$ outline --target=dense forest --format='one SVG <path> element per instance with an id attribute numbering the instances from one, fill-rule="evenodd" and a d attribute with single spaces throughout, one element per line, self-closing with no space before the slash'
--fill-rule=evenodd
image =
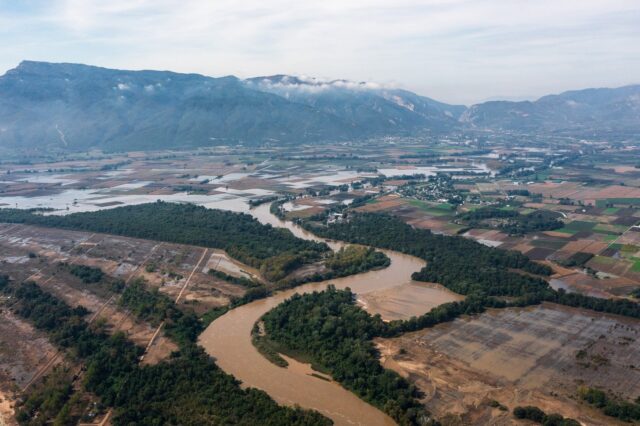
<path id="1" fill-rule="evenodd" d="M 354 295 L 349 290 L 339 291 L 331 286 L 325 291 L 302 295 L 295 295 L 263 316 L 266 334 L 269 339 L 292 351 L 303 353 L 310 357 L 316 367 L 329 372 L 334 379 L 366 401 L 380 408 L 402 425 L 425 424 L 428 416 L 418 401 L 418 392 L 411 384 L 394 372 L 384 369 L 378 361 L 378 354 L 371 340 L 387 333 L 387 326 L 378 315 L 373 317 L 354 304 Z"/>
<path id="2" fill-rule="evenodd" d="M 16 209 L 0 209 L 0 222 L 23 223 L 44 226 L 113 234 L 117 235 L 222 249 L 238 260 L 258 268 L 263 267 L 273 279 L 278 279 L 290 272 L 289 268 L 318 258 L 323 253 L 329 250 L 326 245 L 297 238 L 290 231 L 261 224 L 251 216 L 187 204 L 159 202 L 154 203 L 60 216 L 51 215 L 45 216 L 31 211 Z"/>
<path id="3" fill-rule="evenodd" d="M 330 425 L 330 421 L 317 413 L 305 410 L 278 406 L 266 393 L 253 389 L 242 389 L 234 378 L 220 370 L 209 356 L 188 339 L 181 340 L 179 352 L 174 354 L 171 359 L 152 366 L 139 366 L 138 361 L 143 350 L 129 341 L 121 332 L 112 336 L 93 330 L 83 317 L 88 313 L 84 308 L 72 308 L 59 299 L 43 291 L 34 282 L 15 285 L 2 276 L 0 283 L 1 290 L 15 299 L 14 312 L 30 321 L 39 329 L 46 331 L 54 343 L 85 362 L 84 388 L 97 395 L 106 406 L 114 407 L 113 425 L 145 424 L 226 425 L 230 424 L 301 425 Z M 68 413 L 65 407 L 73 400 L 66 381 L 51 383 L 44 397 L 36 395 L 20 408 L 21 424 L 30 424 L 34 418 L 46 422 L 43 416 L 51 412 L 52 404 Z M 134 307 L 141 316 L 157 320 L 170 316 L 156 311 L 163 309 L 175 309 L 141 286 L 136 284 L 134 292 L 128 295 L 127 305 Z M 181 329 L 184 323 L 176 320 L 176 328 Z M 183 329 L 177 335 L 190 336 Z"/>
<path id="4" fill-rule="evenodd" d="M 341 248 L 337 251 L 329 255 L 325 262 L 326 267 L 332 271 L 337 276 L 344 276 L 361 273 L 376 268 L 387 267 L 390 263 L 390 259 L 383 253 L 372 248 L 368 247 L 351 245 Z"/>
<path id="5" fill-rule="evenodd" d="M 603 299 L 552 289 L 545 280 L 537 276 L 549 276 L 552 270 L 547 266 L 535 263 L 519 252 L 488 247 L 469 239 L 458 236 L 435 235 L 428 230 L 416 229 L 392 216 L 379 214 L 352 214 L 348 221 L 327 226 L 306 222 L 304 226 L 316 234 L 329 238 L 394 250 L 419 257 L 427 261 L 427 265 L 412 276 L 416 280 L 439 283 L 459 294 L 476 296 L 484 302 L 496 307 L 496 300 L 490 296 L 517 298 L 509 305 L 522 306 L 548 301 L 575 307 L 581 307 L 597 311 L 640 318 L 640 304 L 624 299 Z"/>
<path id="6" fill-rule="evenodd" d="M 470 227 L 487 227 L 499 229 L 511 235 L 523 235 L 527 233 L 558 229 L 564 226 L 563 222 L 559 220 L 560 213 L 544 210 L 535 211 L 528 214 L 522 214 L 515 210 L 511 210 L 494 207 L 485 207 L 468 212 L 460 216 L 460 220 Z"/>
<path id="7" fill-rule="evenodd" d="M 472 295 L 463 301 L 443 304 L 423 315 L 406 321 L 393 321 L 386 323 L 378 315 L 372 316 L 355 304 L 355 296 L 349 289 L 337 290 L 330 285 L 325 291 L 302 295 L 295 295 L 263 316 L 265 335 L 258 339 L 259 348 L 267 357 L 278 365 L 285 365 L 274 350 L 311 361 L 315 368 L 329 373 L 334 379 L 366 401 L 380 408 L 402 425 L 427 424 L 431 420 L 418 401 L 420 395 L 412 385 L 395 373 L 382 367 L 378 359 L 379 355 L 372 342 L 373 337 L 393 337 L 405 332 L 417 330 L 452 320 L 462 315 L 483 312 L 486 306 L 504 307 L 507 303 L 490 298 L 482 299 Z"/>
<path id="8" fill-rule="evenodd" d="M 324 262 L 325 269 L 312 274 L 297 278 L 289 278 L 278 283 L 278 288 L 288 288 L 309 282 L 318 282 L 360 273 L 375 269 L 384 268 L 390 264 L 390 259 L 384 253 L 369 247 L 354 245 L 349 245 L 326 255 Z"/>
<path id="9" fill-rule="evenodd" d="M 482 293 L 488 295 L 502 295 L 517 296 L 549 287 L 544 280 L 511 270 L 518 269 L 532 274 L 548 275 L 552 272 L 549 267 L 533 262 L 519 252 L 491 248 L 464 237 L 437 235 L 425 229 L 415 229 L 394 216 L 375 214 L 352 214 L 349 220 L 328 226 L 315 226 L 310 223 L 304 224 L 307 228 L 324 237 L 394 250 L 421 258 L 427 261 L 427 265 L 414 275 L 414 279 L 441 283 L 459 294 Z"/>
<path id="10" fill-rule="evenodd" d="M 87 284 L 100 282 L 103 279 L 104 275 L 103 271 L 99 268 L 89 266 L 81 265 L 67 265 L 71 274 L 76 276 L 82 280 L 83 282 Z"/>
<path id="11" fill-rule="evenodd" d="M 184 345 L 195 341 L 204 328 L 202 323 L 196 315 L 191 311 L 184 311 L 178 308 L 170 298 L 159 292 L 157 288 L 148 289 L 143 279 L 139 278 L 132 281 L 123 292 L 119 301 L 120 305 L 126 307 L 139 318 L 153 325 L 158 325 L 165 320 L 165 330 L 166 334 L 179 344 Z"/>

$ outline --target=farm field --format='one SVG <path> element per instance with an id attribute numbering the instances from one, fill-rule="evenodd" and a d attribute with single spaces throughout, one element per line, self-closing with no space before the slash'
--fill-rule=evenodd
<path id="1" fill-rule="evenodd" d="M 464 318 L 423 331 L 408 334 L 399 338 L 378 340 L 377 345 L 383 356 L 384 365 L 412 379 L 425 394 L 423 402 L 433 412 L 459 418 L 464 423 L 507 424 L 510 414 L 491 407 L 489 401 L 495 400 L 511 409 L 517 405 L 535 405 L 546 411 L 558 412 L 590 425 L 621 424 L 576 401 L 578 386 L 587 383 L 633 398 L 640 394 L 640 371 L 628 362 L 639 357 L 637 341 L 640 335 L 640 324 L 620 317 L 590 314 L 580 310 L 546 304 L 538 307 L 490 312 L 471 318 Z"/>
<path id="2" fill-rule="evenodd" d="M 353 214 L 388 214 L 431 233 L 472 239 L 486 246 L 518 251 L 553 270 L 547 279 L 552 288 L 598 297 L 638 301 L 634 295 L 640 284 L 640 207 L 633 200 L 640 195 L 640 171 L 616 157 L 589 158 L 569 148 L 551 153 L 551 148 L 531 152 L 496 140 L 486 152 L 448 139 L 426 149 L 413 140 L 378 143 L 376 150 L 360 145 L 332 147 L 331 156 L 324 147 L 305 146 L 299 149 L 267 147 L 259 150 L 223 148 L 213 150 L 117 154 L 29 164 L 0 163 L 0 207 L 32 209 L 43 215 L 64 215 L 162 201 L 195 204 L 210 208 L 249 213 L 275 226 L 286 226 L 299 236 L 309 236 L 289 221 L 314 220 L 326 224 L 348 221 Z M 424 392 L 425 408 L 451 424 L 513 424 L 511 410 L 517 405 L 535 405 L 591 425 L 618 424 L 575 396 L 581 385 L 604 388 L 628 400 L 637 397 L 639 362 L 637 321 L 548 304 L 533 307 L 486 312 L 392 339 L 376 340 L 383 365 L 400 373 Z M 222 250 L 182 244 L 0 222 L 0 274 L 8 274 L 14 281 L 30 281 L 71 306 L 81 305 L 89 311 L 87 320 L 111 334 L 119 332 L 146 350 L 140 365 L 153 366 L 170 359 L 179 346 L 154 322 L 141 319 L 119 303 L 120 291 L 143 279 L 148 289 L 176 302 L 177 308 L 201 319 L 218 317 L 245 296 L 257 293 L 251 285 L 274 290 L 281 284 L 267 280 L 259 269 L 243 264 Z M 9 422 L 23 392 L 42 381 L 45 373 L 66 367 L 72 374 L 82 366 L 63 357 L 47 336 L 8 309 L 2 309 L 3 324 L 0 330 L 0 412 Z M 387 321 L 412 319 L 444 304 L 466 299 L 438 284 L 413 281 L 407 276 L 398 285 L 357 293 L 357 305 Z M 322 261 L 316 260 L 292 271 L 283 282 L 300 283 L 328 272 Z M 83 395 L 86 424 L 109 423 L 109 408 L 93 409 L 96 397 Z M 105 274 L 100 283 L 87 283 L 71 272 L 75 265 L 98 269 Z M 306 377 L 317 373 L 289 357 L 290 367 Z M 538 166 L 546 155 L 556 161 L 570 157 L 561 167 Z M 507 413 L 492 405 L 494 400 L 508 407 Z M 509 169 L 520 160 L 525 170 Z M 373 271 L 371 276 L 383 277 L 385 273 Z"/>

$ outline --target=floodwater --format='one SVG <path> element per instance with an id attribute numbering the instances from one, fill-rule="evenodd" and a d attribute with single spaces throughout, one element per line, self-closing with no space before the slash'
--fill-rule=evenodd
<path id="1" fill-rule="evenodd" d="M 302 407 L 317 410 L 333 420 L 336 425 L 394 425 L 393 420 L 378 409 L 366 403 L 338 384 L 311 376 L 308 369 L 293 360 L 289 368 L 281 368 L 271 363 L 256 350 L 251 341 L 251 330 L 260 317 L 296 293 L 302 294 L 322 290 L 330 283 L 339 288 L 350 288 L 359 295 L 400 286 L 411 282 L 411 274 L 424 266 L 424 261 L 414 257 L 391 251 L 384 251 L 391 260 L 390 266 L 384 269 L 318 283 L 312 283 L 278 293 L 268 298 L 235 308 L 213 322 L 200 337 L 199 342 L 223 370 L 241 380 L 244 385 L 264 390 L 279 403 L 290 405 L 298 404 Z M 261 222 L 289 229 L 298 237 L 316 241 L 325 241 L 289 222 L 283 222 L 269 213 L 269 204 L 263 204 L 249 212 Z M 326 241 L 335 250 L 345 244 L 340 242 Z"/>
<path id="2" fill-rule="evenodd" d="M 118 194 L 118 190 L 123 189 L 123 185 L 105 190 L 83 189 L 70 189 L 57 194 L 30 197 L 24 196 L 0 196 L 0 207 L 13 207 L 22 209 L 37 208 L 52 208 L 56 211 L 48 213 L 60 215 L 82 212 L 89 212 L 129 205 L 135 205 L 155 202 L 159 200 L 169 202 L 192 203 L 211 208 L 239 212 L 247 212 L 249 208 L 247 197 L 226 193 L 209 195 L 205 194 L 192 194 L 184 192 L 169 194 Z M 249 192 L 256 192 L 250 189 Z"/>
<path id="3" fill-rule="evenodd" d="M 389 168 L 379 169 L 378 172 L 388 177 L 408 175 L 424 174 L 426 176 L 433 176 L 440 172 L 455 172 L 459 173 L 464 172 L 468 174 L 475 174 L 486 173 L 493 174 L 493 172 L 485 163 L 477 162 L 472 162 L 468 167 L 458 167 L 445 164 L 430 166 L 416 166 L 401 168 Z"/>

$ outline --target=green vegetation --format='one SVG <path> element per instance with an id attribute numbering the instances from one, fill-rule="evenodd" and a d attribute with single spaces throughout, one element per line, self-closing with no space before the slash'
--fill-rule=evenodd
<path id="1" fill-rule="evenodd" d="M 228 282 L 234 284 L 242 286 L 248 288 L 252 288 L 261 286 L 261 284 L 251 279 L 243 277 L 238 277 L 228 274 L 224 272 L 212 269 L 209 269 L 208 274 L 212 276 Z"/>
<path id="2" fill-rule="evenodd" d="M 489 406 L 493 408 L 497 408 L 502 411 L 508 411 L 508 408 L 496 400 L 490 400 L 488 404 Z"/>
<path id="3" fill-rule="evenodd" d="M 198 335 L 203 331 L 203 325 L 194 313 L 190 311 L 186 312 L 177 308 L 173 301 L 165 295 L 161 294 L 157 288 L 148 289 L 143 279 L 136 279 L 125 289 L 119 301 L 120 305 L 126 307 L 132 311 L 137 317 L 154 325 L 158 325 L 165 320 L 165 332 L 174 340 L 183 345 L 196 340 Z"/>
<path id="4" fill-rule="evenodd" d="M 82 265 L 69 265 L 69 272 L 74 275 L 81 279 L 85 283 L 96 283 L 101 281 L 104 276 L 103 271 L 99 268 Z"/>
<path id="5" fill-rule="evenodd" d="M 640 304 L 626 299 L 603 299 L 584 295 L 577 293 L 568 293 L 561 289 L 547 294 L 544 300 L 551 302 L 573 307 L 583 308 L 595 311 L 635 318 L 640 318 Z"/>
<path id="6" fill-rule="evenodd" d="M 0 209 L 0 222 L 23 223 L 45 226 L 105 233 L 177 243 L 189 244 L 222 249 L 238 260 L 258 268 L 264 267 L 270 277 L 278 277 L 286 275 L 291 267 L 319 258 L 320 254 L 329 250 L 326 245 L 297 238 L 290 231 L 261 224 L 249 215 L 210 209 L 195 205 L 167 203 L 160 202 L 61 216 L 44 216 L 28 211 L 16 209 Z"/>
<path id="7" fill-rule="evenodd" d="M 572 221 L 565 225 L 565 229 L 567 229 L 572 230 L 577 232 L 584 231 L 590 231 L 598 224 L 594 222 L 580 221 Z"/>
<path id="8" fill-rule="evenodd" d="M 579 422 L 570 418 L 565 418 L 559 414 L 547 414 L 539 408 L 534 406 L 519 406 L 514 408 L 513 413 L 516 418 L 530 420 L 536 423 L 538 423 L 544 426 L 580 426 Z"/>
<path id="9" fill-rule="evenodd" d="M 436 204 L 416 199 L 407 199 L 407 201 L 411 206 L 415 207 L 428 214 L 434 216 L 445 216 L 453 212 L 449 209 L 449 210 L 441 208 L 439 204 Z"/>
<path id="10" fill-rule="evenodd" d="M 609 198 L 605 199 L 596 200 L 596 207 L 611 207 L 615 205 L 632 206 L 636 206 L 640 205 L 640 198 Z"/>
<path id="11" fill-rule="evenodd" d="M 581 387 L 578 392 L 581 399 L 594 406 L 602 410 L 605 415 L 612 417 L 618 418 L 624 421 L 635 421 L 640 420 L 640 397 L 634 402 L 622 401 L 608 396 L 607 393 L 600 389 L 585 387 Z"/>
<path id="12" fill-rule="evenodd" d="M 303 283 L 323 281 L 355 274 L 365 272 L 374 269 L 387 267 L 390 263 L 390 259 L 383 253 L 372 248 L 353 245 L 349 245 L 327 255 L 325 261 L 326 271 L 318 272 L 298 278 L 292 278 L 284 280 L 278 283 L 278 288 L 289 288 L 299 285 Z"/>
<path id="13" fill-rule="evenodd" d="M 290 364 L 278 353 L 283 349 L 280 346 L 260 333 L 260 328 L 258 323 L 256 323 L 252 331 L 252 343 L 261 354 L 272 363 L 280 367 L 286 367 Z"/>
<path id="14" fill-rule="evenodd" d="M 52 341 L 85 362 L 84 387 L 101 398 L 103 404 L 114 407 L 113 425 L 147 424 L 151 425 L 170 424 L 211 424 L 215 425 L 248 424 L 329 425 L 330 421 L 317 413 L 301 409 L 278 406 L 266 393 L 255 389 L 242 389 L 233 377 L 226 374 L 193 342 L 182 340 L 179 353 L 175 353 L 171 359 L 152 366 L 139 366 L 138 361 L 143 349 L 129 342 L 122 333 L 111 336 L 94 331 L 82 317 L 88 312 L 83 308 L 71 308 L 60 300 L 44 292 L 35 284 L 10 285 L 5 276 L 0 281 L 0 288 L 6 293 L 11 294 L 16 302 L 14 309 L 17 314 L 31 321 L 38 328 L 48 332 Z M 138 287 L 128 298 L 135 306 L 147 306 L 149 309 L 136 309 L 143 315 L 153 318 L 171 317 L 157 312 L 168 305 L 159 301 L 157 296 Z M 42 404 L 31 404 L 35 412 L 24 411 L 28 421 L 35 419 L 46 421 Z M 64 382 L 60 383 L 61 397 L 52 398 L 52 403 L 66 399 Z"/>
<path id="15" fill-rule="evenodd" d="M 582 267 L 590 260 L 595 256 L 592 253 L 576 252 L 567 259 L 563 261 L 558 261 L 559 264 L 566 267 L 572 267 L 577 266 Z"/>
<path id="16" fill-rule="evenodd" d="M 561 216 L 558 213 L 545 210 L 540 210 L 532 212 L 528 214 L 522 214 L 517 211 L 510 208 L 486 207 L 467 212 L 460 217 L 469 227 L 490 227 L 500 229 L 511 235 L 523 235 L 530 232 L 534 232 L 558 229 L 563 227 L 564 223 L 557 218 Z"/>
<path id="17" fill-rule="evenodd" d="M 390 259 L 383 253 L 372 248 L 368 247 L 350 245 L 341 248 L 337 251 L 332 253 L 325 262 L 326 267 L 330 269 L 333 273 L 334 277 L 338 277 L 361 273 L 376 268 L 387 267 L 390 263 Z"/>
<path id="18" fill-rule="evenodd" d="M 528 197 L 531 195 L 529 190 L 523 189 L 516 189 L 514 190 L 507 190 L 507 194 L 511 196 L 519 196 Z"/>
<path id="19" fill-rule="evenodd" d="M 16 419 L 20 425 L 26 425 L 30 426 L 43 425 L 50 421 L 55 426 L 65 426 L 69 424 L 75 424 L 74 419 L 71 415 L 71 410 L 78 400 L 74 396 L 74 391 L 72 385 L 72 377 L 68 370 L 58 366 L 40 382 L 35 385 L 17 409 L 16 414 Z"/>
<path id="20" fill-rule="evenodd" d="M 428 417 L 417 399 L 418 393 L 414 387 L 397 374 L 382 367 L 378 360 L 378 354 L 370 339 L 387 333 L 387 327 L 379 316 L 373 317 L 354 304 L 354 295 L 349 291 L 338 291 L 331 286 L 326 291 L 294 296 L 263 316 L 267 337 L 290 350 L 307 354 L 320 368 L 329 372 L 334 379 L 366 401 L 380 408 L 402 425 L 422 423 Z"/>
<path id="21" fill-rule="evenodd" d="M 248 203 L 251 208 L 256 207 L 262 204 L 269 203 L 273 202 L 278 200 L 279 196 L 275 195 L 276 196 L 269 196 L 263 197 L 256 199 L 250 199 Z"/>
<path id="22" fill-rule="evenodd" d="M 420 271 L 412 275 L 415 280 L 439 283 L 457 293 L 478 298 L 483 303 L 490 303 L 493 307 L 497 301 L 487 296 L 516 298 L 510 305 L 526 306 L 546 301 L 608 313 L 640 318 L 640 304 L 624 299 L 601 299 L 574 293 L 568 293 L 563 290 L 553 291 L 545 280 L 531 275 L 550 275 L 551 269 L 545 265 L 535 263 L 519 252 L 509 251 L 488 247 L 471 240 L 458 236 L 433 235 L 429 230 L 416 229 L 392 216 L 376 214 L 352 214 L 348 221 L 328 226 L 319 226 L 305 223 L 306 227 L 316 233 L 325 237 L 394 250 L 419 257 L 427 261 L 427 265 Z"/>
<path id="23" fill-rule="evenodd" d="M 394 250 L 419 257 L 427 261 L 427 265 L 420 271 L 414 274 L 413 278 L 422 281 L 438 282 L 458 293 L 467 295 L 473 293 L 495 296 L 519 296 L 529 293 L 534 293 L 549 287 L 542 279 L 511 271 L 511 269 L 519 269 L 533 274 L 548 275 L 552 272 L 549 267 L 535 263 L 520 253 L 491 248 L 460 236 L 453 236 L 436 235 L 425 229 L 416 229 L 392 216 L 375 214 L 352 214 L 348 221 L 326 227 L 306 225 L 312 231 L 325 237 Z"/>
<path id="24" fill-rule="evenodd" d="M 620 235 L 625 232 L 628 228 L 627 226 L 621 225 L 602 224 L 598 224 L 593 228 L 593 232 L 605 235 Z"/>

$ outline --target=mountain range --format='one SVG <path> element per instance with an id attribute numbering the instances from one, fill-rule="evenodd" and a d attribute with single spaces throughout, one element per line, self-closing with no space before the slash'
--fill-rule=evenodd
<path id="1" fill-rule="evenodd" d="M 588 89 L 547 96 L 532 102 L 493 101 L 470 106 L 450 105 L 407 91 L 364 82 L 332 81 L 282 75 L 241 79 L 231 76 L 217 78 L 164 71 L 126 71 L 76 64 L 24 61 L 0 78 L 0 150 L 81 151 L 96 148 L 107 151 L 122 150 L 140 150 L 217 145 L 280 143 L 317 143 L 325 141 L 342 141 L 387 136 L 412 136 L 472 129 L 585 134 L 636 134 L 640 129 L 640 85 L 611 89 Z"/>

